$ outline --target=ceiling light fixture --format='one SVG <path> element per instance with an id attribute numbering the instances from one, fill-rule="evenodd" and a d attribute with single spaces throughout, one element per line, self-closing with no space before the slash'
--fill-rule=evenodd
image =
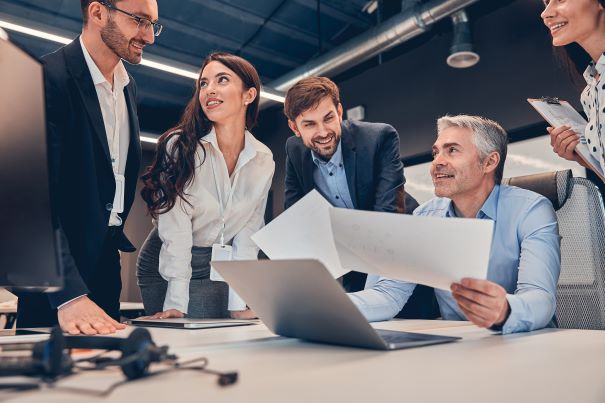
<path id="1" fill-rule="evenodd" d="M 58 43 L 65 45 L 71 43 L 73 39 L 53 34 L 39 30 L 8 22 L 9 21 L 0 20 L 0 26 L 8 30 Z M 169 73 L 196 80 L 197 80 L 200 74 L 196 71 L 179 68 L 153 59 L 153 57 L 148 59 L 143 59 L 140 64 L 144 66 Z M 282 103 L 285 103 L 285 97 L 275 91 L 265 91 L 261 89 L 260 97 Z"/>
<path id="2" fill-rule="evenodd" d="M 361 11 L 366 13 L 368 14 L 372 14 L 377 10 L 378 6 L 378 0 L 370 0 L 372 1 L 368 1 L 364 6 Z"/>
<path id="3" fill-rule="evenodd" d="M 452 14 L 451 18 L 453 23 L 453 41 L 450 50 L 450 54 L 447 59 L 447 63 L 450 67 L 457 68 L 468 68 L 473 66 L 479 62 L 480 57 L 473 49 L 469 19 L 465 11 L 462 10 Z"/>
<path id="4" fill-rule="evenodd" d="M 149 134 L 147 135 L 140 135 L 140 140 L 143 142 L 151 143 L 153 144 L 157 144 L 159 136 L 158 137 L 154 137 L 154 136 Z"/>

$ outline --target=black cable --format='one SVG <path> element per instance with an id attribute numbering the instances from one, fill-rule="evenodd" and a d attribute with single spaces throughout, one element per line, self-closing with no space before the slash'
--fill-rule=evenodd
<path id="1" fill-rule="evenodd" d="M 284 5 L 289 0 L 282 0 L 270 13 L 268 17 L 264 19 L 260 26 L 256 30 L 234 53 L 236 55 L 241 55 L 245 48 L 247 46 L 255 39 L 256 39 L 265 26 L 277 13 Z"/>
<path id="2" fill-rule="evenodd" d="M 95 370 L 101 370 L 113 366 L 121 366 L 130 364 L 144 358 L 145 354 L 143 351 L 143 353 L 139 353 L 128 356 L 122 359 L 112 359 L 107 361 L 101 362 L 90 362 L 95 366 L 91 367 L 85 367 L 78 365 L 74 366 L 78 369 L 86 371 Z"/>
<path id="3" fill-rule="evenodd" d="M 321 0 L 317 0 L 317 25 L 318 45 L 318 54 L 322 55 L 323 47 L 322 40 L 321 19 Z"/>
<path id="4" fill-rule="evenodd" d="M 99 397 L 107 397 L 116 389 L 125 384 L 140 381 L 151 377 L 165 374 L 171 372 L 182 370 L 197 371 L 218 376 L 218 383 L 222 386 L 227 386 L 236 383 L 238 379 L 238 373 L 234 371 L 230 372 L 221 372 L 212 370 L 207 368 L 209 361 L 206 357 L 201 357 L 187 361 L 171 363 L 173 365 L 169 368 L 149 373 L 147 376 L 140 378 L 131 380 L 127 379 L 116 382 L 111 385 L 106 389 L 102 391 L 63 386 L 58 386 L 53 382 L 43 383 L 52 389 L 56 390 L 92 396 Z M 78 369 L 89 370 L 99 369 L 101 368 L 82 368 L 78 367 Z M 200 362 L 203 364 L 196 366 L 190 366 L 191 364 Z M 108 365 L 100 369 L 110 366 Z M 140 359 L 140 356 L 136 358 Z"/>
<path id="5" fill-rule="evenodd" d="M 76 359 L 78 360 L 73 360 L 74 364 L 82 362 L 88 362 L 93 363 L 100 358 L 109 353 L 109 351 L 104 351 L 91 357 Z"/>

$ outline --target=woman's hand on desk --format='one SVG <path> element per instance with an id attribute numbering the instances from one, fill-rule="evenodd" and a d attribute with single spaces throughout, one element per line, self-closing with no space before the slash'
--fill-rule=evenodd
<path id="1" fill-rule="evenodd" d="M 142 318 L 149 319 L 158 319 L 179 318 L 184 318 L 185 314 L 175 309 L 170 309 L 165 311 L 156 313 L 153 315 L 144 317 Z"/>
<path id="2" fill-rule="evenodd" d="M 554 152 L 561 157 L 568 160 L 581 163 L 578 155 L 575 150 L 575 148 L 580 142 L 578 134 L 573 131 L 570 126 L 565 125 L 556 128 L 548 127 L 547 130 L 550 136 L 550 142 Z"/>
<path id="3" fill-rule="evenodd" d="M 255 312 L 249 308 L 248 309 L 240 311 L 230 311 L 230 314 L 231 318 L 236 319 L 257 319 L 257 316 Z"/>

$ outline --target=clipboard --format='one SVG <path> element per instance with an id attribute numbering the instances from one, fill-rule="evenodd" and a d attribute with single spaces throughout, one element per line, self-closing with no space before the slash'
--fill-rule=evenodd
<path id="1" fill-rule="evenodd" d="M 553 127 L 559 127 L 563 125 L 567 125 L 579 135 L 580 143 L 576 146 L 575 150 L 584 163 L 592 169 L 602 181 L 605 182 L 605 173 L 602 168 L 599 160 L 593 156 L 588 147 L 585 135 L 585 130 L 587 122 L 568 102 L 555 97 L 542 97 L 538 99 L 530 98 L 526 99 L 535 110 Z"/>

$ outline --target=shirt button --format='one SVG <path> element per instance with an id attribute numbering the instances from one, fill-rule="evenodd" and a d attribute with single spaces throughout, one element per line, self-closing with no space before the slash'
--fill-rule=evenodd
<path id="1" fill-rule="evenodd" d="M 333 176 L 333 173 L 331 172 L 330 171 L 329 176 Z"/>
<path id="2" fill-rule="evenodd" d="M 339 196 L 336 196 L 337 201 L 339 198 Z"/>
<path id="3" fill-rule="evenodd" d="M 342 162 L 341 164 L 340 162 L 339 167 L 341 167 L 342 169 L 343 165 Z"/>
<path id="4" fill-rule="evenodd" d="M 107 203 L 106 206 L 105 205 L 107 211 L 111 211 L 113 208 L 113 204 L 111 203 Z"/>

